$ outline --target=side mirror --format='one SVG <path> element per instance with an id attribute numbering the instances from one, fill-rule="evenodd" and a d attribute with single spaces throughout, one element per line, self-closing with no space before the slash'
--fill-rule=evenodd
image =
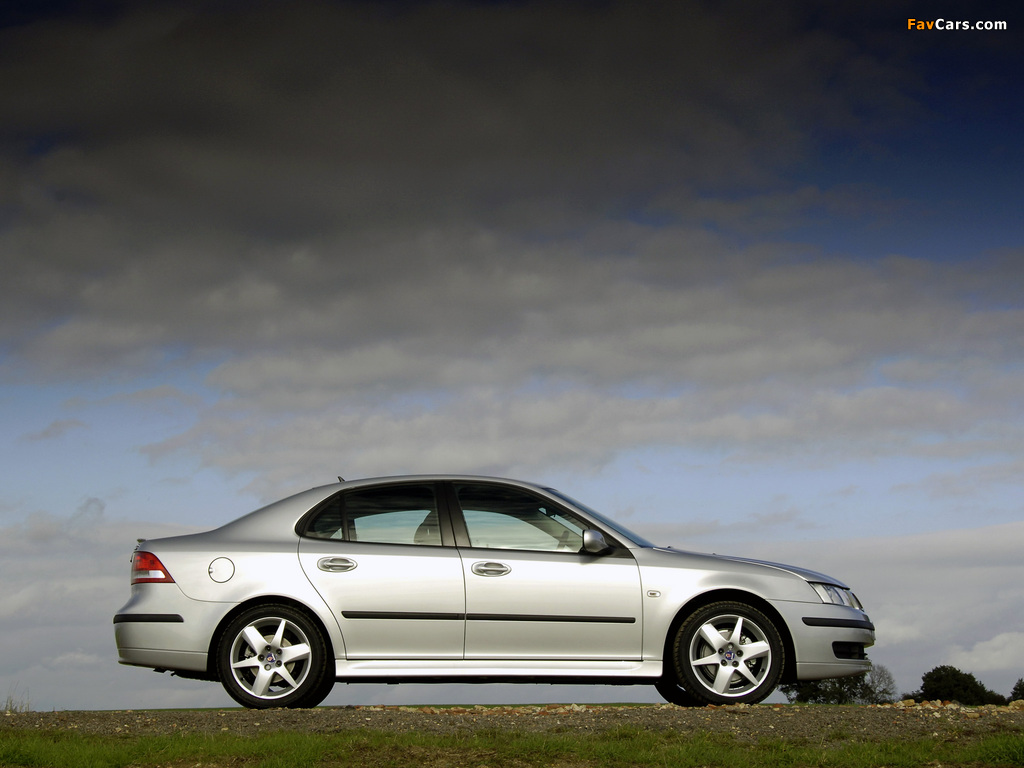
<path id="1" fill-rule="evenodd" d="M 599 530 L 588 529 L 583 532 L 583 551 L 589 554 L 598 555 L 605 554 L 613 550 L 603 535 Z"/>

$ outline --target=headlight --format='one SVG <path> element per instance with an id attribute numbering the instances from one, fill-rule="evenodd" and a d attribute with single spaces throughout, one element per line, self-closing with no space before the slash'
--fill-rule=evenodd
<path id="1" fill-rule="evenodd" d="M 856 595 L 850 590 L 836 585 L 823 583 L 809 582 L 824 603 L 831 604 L 848 606 L 863 611 L 863 607 Z"/>

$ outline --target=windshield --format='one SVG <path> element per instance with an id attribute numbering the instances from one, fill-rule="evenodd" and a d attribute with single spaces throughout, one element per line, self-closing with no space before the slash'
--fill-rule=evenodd
<path id="1" fill-rule="evenodd" d="M 642 537 L 573 498 L 553 488 L 544 488 L 547 492 L 581 510 L 615 533 L 643 547 L 652 548 L 656 546 Z"/>

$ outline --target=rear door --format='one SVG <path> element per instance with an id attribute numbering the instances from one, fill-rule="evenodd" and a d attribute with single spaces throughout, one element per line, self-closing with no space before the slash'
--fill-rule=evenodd
<path id="1" fill-rule="evenodd" d="M 465 596 L 462 566 L 445 509 L 439 509 L 436 483 L 395 484 L 343 491 L 320 506 L 305 523 L 298 553 L 303 570 L 338 619 L 344 638 L 347 659 L 461 659 L 463 655 Z"/>

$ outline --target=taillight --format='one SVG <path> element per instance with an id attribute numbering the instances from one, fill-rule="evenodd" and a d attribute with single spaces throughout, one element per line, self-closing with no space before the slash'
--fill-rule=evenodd
<path id="1" fill-rule="evenodd" d="M 175 582 L 157 556 L 152 553 L 143 551 L 137 551 L 133 554 L 131 572 L 131 584 L 144 583 L 172 583 Z"/>

